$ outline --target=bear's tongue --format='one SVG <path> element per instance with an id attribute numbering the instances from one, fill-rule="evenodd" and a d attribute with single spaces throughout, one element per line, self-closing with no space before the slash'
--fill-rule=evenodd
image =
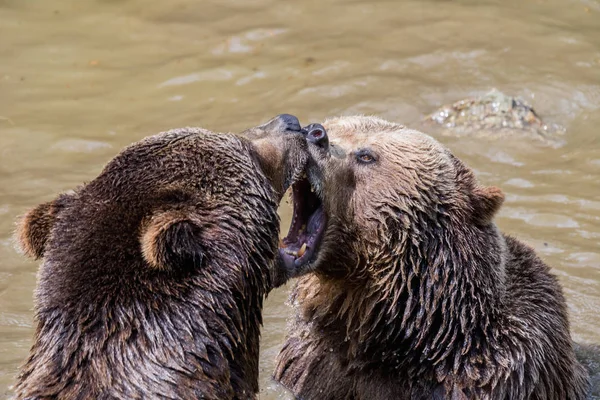
<path id="1" fill-rule="evenodd" d="M 321 207 L 317 208 L 313 214 L 310 217 L 307 224 L 307 231 L 309 232 L 316 233 L 319 229 L 320 228 L 323 221 L 324 211 L 322 205 Z"/>

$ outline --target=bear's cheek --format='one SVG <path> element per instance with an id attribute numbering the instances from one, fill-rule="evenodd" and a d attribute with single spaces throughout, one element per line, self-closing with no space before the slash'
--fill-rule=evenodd
<path id="1" fill-rule="evenodd" d="M 345 210 L 349 207 L 357 190 L 361 190 L 357 185 L 357 181 L 353 169 L 344 162 L 340 162 L 337 160 L 331 160 L 322 168 L 323 184 L 324 194 L 325 200 L 331 200 L 332 206 L 339 205 L 339 208 Z"/>
<path id="2" fill-rule="evenodd" d="M 347 231 L 353 233 L 357 242 L 362 242 L 366 241 L 371 242 L 377 242 L 379 237 L 379 233 L 384 226 L 383 222 L 379 217 L 379 215 L 368 208 L 370 205 L 360 201 L 352 201 L 344 210 L 340 210 L 341 215 L 344 215 L 340 222 L 341 225 L 346 227 Z"/>

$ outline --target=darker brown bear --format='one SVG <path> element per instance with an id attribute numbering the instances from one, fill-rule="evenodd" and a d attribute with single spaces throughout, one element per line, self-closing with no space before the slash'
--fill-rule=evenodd
<path id="1" fill-rule="evenodd" d="M 330 142 L 319 140 L 311 143 L 308 177 L 325 210 L 326 228 L 320 246 L 306 266 L 316 273 L 302 277 L 291 294 L 296 313 L 276 366 L 275 377 L 302 399 L 512 399 L 584 399 L 587 391 L 587 375 L 574 357 L 565 302 L 559 283 L 530 247 L 499 232 L 492 219 L 504 200 L 500 189 L 478 185 L 471 170 L 429 136 L 374 117 L 346 117 L 325 122 Z M 310 192 L 293 197 L 307 205 Z"/>
<path id="2" fill-rule="evenodd" d="M 243 135 L 217 134 L 198 128 L 172 130 L 132 144 L 111 161 L 97 178 L 73 192 L 36 207 L 21 220 L 18 236 L 25 252 L 43 260 L 39 273 L 35 307 L 37 327 L 30 355 L 19 375 L 16 389 L 19 399 L 253 399 L 258 390 L 258 352 L 263 298 L 274 285 L 281 284 L 295 272 L 276 268 L 279 223 L 276 209 L 285 189 L 302 172 L 307 155 L 305 142 L 297 118 L 284 114 L 262 126 L 249 130 Z"/>

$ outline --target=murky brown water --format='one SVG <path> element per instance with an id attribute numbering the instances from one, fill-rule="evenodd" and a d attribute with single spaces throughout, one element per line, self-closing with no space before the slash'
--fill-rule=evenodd
<path id="1" fill-rule="evenodd" d="M 503 187 L 508 197 L 498 221 L 501 228 L 533 245 L 561 278 L 568 299 L 575 341 L 600 344 L 600 3 L 596 0 L 398 1 L 319 1 L 231 0 L 150 2 L 141 0 L 61 1 L 0 0 L 0 396 L 7 395 L 17 367 L 27 354 L 33 332 L 31 308 L 37 265 L 14 252 L 11 240 L 14 218 L 28 208 L 92 178 L 126 144 L 168 128 L 193 125 L 221 131 L 238 131 L 283 112 L 295 114 L 304 122 L 319 121 L 328 116 L 356 113 L 374 114 L 411 125 L 441 104 L 486 92 L 491 86 L 529 100 L 543 117 L 566 127 L 565 145 L 555 148 L 517 138 L 499 140 L 438 137 L 475 169 L 483 182 Z M 261 399 L 284 398 L 269 378 L 290 311 L 284 304 L 287 290 L 278 290 L 267 299 L 261 358 Z M 286 225 L 289 209 L 284 206 L 282 212 Z"/>

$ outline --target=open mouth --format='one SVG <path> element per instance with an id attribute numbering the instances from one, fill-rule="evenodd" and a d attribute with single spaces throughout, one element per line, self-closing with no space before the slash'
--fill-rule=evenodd
<path id="1" fill-rule="evenodd" d="M 326 217 L 321 199 L 317 195 L 311 185 L 305 174 L 302 178 L 292 185 L 293 216 L 288 235 L 280 241 L 280 255 L 286 265 L 291 268 L 303 266 L 314 260 L 316 254 L 321 241 L 326 224 Z"/>

